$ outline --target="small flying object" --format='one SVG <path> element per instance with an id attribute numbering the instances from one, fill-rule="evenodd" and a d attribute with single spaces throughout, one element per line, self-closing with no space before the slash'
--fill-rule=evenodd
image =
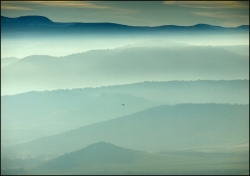
<path id="1" fill-rule="evenodd" d="M 124 106 L 126 104 L 120 104 Z"/>

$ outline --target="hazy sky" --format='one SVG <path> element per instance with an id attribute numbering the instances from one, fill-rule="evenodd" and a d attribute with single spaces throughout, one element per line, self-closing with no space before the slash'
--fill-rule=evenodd
<path id="1" fill-rule="evenodd" d="M 28 1 L 24 2 L 18 1 L 1 1 L 1 16 L 16 17 L 30 15 L 38 15 L 45 16 L 56 22 L 110 22 L 135 26 L 152 26 L 167 25 L 171 24 L 176 25 L 192 25 L 200 23 L 203 23 L 228 27 L 232 27 L 249 24 L 249 1 L 143 1 L 145 2 L 137 1 L 118 1 L 114 2 L 110 1 Z"/>

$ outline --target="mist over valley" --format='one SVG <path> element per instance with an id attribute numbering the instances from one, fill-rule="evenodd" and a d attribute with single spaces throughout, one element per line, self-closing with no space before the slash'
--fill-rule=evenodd
<path id="1" fill-rule="evenodd" d="M 73 175 L 91 174 L 112 175 L 131 175 L 138 174 L 159 175 L 172 174 L 195 175 L 199 174 L 220 175 L 240 175 L 249 174 L 249 25 L 244 24 L 232 27 L 198 22 L 193 25 L 140 25 L 136 26 L 111 22 L 58 22 L 42 15 L 30 15 L 15 17 L 1 15 L 1 174 L 6 175 L 68 174 Z M 109 9 L 109 7 L 79 1 L 71 4 L 82 3 L 90 8 Z M 66 1 L 60 5 L 64 8 L 70 4 Z M 122 13 L 133 13 L 123 9 Z M 31 5 L 20 9 L 31 8 Z M 204 17 L 208 13 L 201 13 Z M 46 2 L 33 2 L 42 4 Z"/>

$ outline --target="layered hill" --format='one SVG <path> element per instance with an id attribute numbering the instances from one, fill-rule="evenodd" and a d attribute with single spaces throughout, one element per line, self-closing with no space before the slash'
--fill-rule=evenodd
<path id="1" fill-rule="evenodd" d="M 163 104 L 194 103 L 211 103 L 248 104 L 249 100 L 249 80 L 219 81 L 201 81 L 180 81 L 158 82 L 145 82 L 125 85 L 121 85 L 93 88 L 83 88 L 68 90 L 60 90 L 37 92 L 30 92 L 14 95 L 1 97 L 1 129 L 2 137 L 1 141 L 2 147 L 17 143 L 23 142 L 38 138 L 43 136 L 61 133 L 72 129 L 115 118 L 130 114 Z"/>
<path id="2" fill-rule="evenodd" d="M 121 93 L 101 93 L 93 91 L 83 90 L 84 91 L 62 90 L 55 90 L 57 91 L 33 92 L 11 96 L 5 96 L 1 97 L 2 104 L 1 111 L 1 135 L 2 133 L 1 143 L 2 147 L 15 144 L 16 143 L 24 142 L 48 135 L 58 134 L 79 127 L 89 125 L 94 123 L 108 120 L 122 116 L 131 114 L 161 104 L 160 102 L 148 100 L 142 97 L 134 96 Z M 125 107 L 121 105 L 125 103 Z"/>
<path id="3" fill-rule="evenodd" d="M 48 161 L 31 169 L 27 170 L 27 173 L 32 174 L 106 174 L 159 174 L 207 174 L 212 173 L 216 174 L 238 173 L 242 174 L 248 172 L 247 167 L 247 158 L 246 156 L 247 152 L 232 152 L 230 153 L 226 152 L 206 153 L 198 152 L 180 151 L 157 154 L 158 153 L 148 153 L 124 148 L 105 142 L 98 142 L 90 145 L 80 150 L 69 153 Z"/>
<path id="4" fill-rule="evenodd" d="M 122 84 L 128 84 L 137 82 L 150 81 L 188 80 L 218 80 L 249 79 L 249 61 L 248 56 L 233 53 L 218 47 L 194 47 L 188 47 L 167 48 L 154 47 L 150 48 L 146 47 L 106 50 L 96 50 L 70 55 L 63 57 L 57 57 L 37 55 L 26 57 L 14 63 L 2 68 L 1 73 L 1 77 L 2 87 L 1 91 L 2 95 L 20 93 L 35 90 L 45 90 L 60 89 L 82 87 L 95 87 Z"/>
<path id="5" fill-rule="evenodd" d="M 3 57 L 9 57 L 14 56 L 20 58 L 32 55 L 40 55 L 63 56 L 84 51 L 96 49 L 109 49 L 151 40 L 159 39 L 167 41 L 197 45 L 249 45 L 249 26 L 245 25 L 231 28 L 209 25 L 210 24 L 198 24 L 191 26 L 177 26 L 171 25 L 155 26 L 151 27 L 147 26 L 129 26 L 121 24 L 109 23 L 74 23 L 76 22 L 62 23 L 54 22 L 43 16 L 23 16 L 15 18 L 12 18 L 1 16 L 1 46 L 2 50 L 1 55 Z"/>
<path id="6" fill-rule="evenodd" d="M 36 170 L 38 170 L 46 172 L 47 170 L 54 171 L 66 171 L 74 169 L 86 169 L 94 167 L 102 167 L 106 166 L 113 167 L 118 166 L 124 164 L 134 164 L 137 156 L 146 152 L 137 151 L 124 148 L 116 146 L 112 144 L 104 142 L 100 142 L 98 143 L 92 144 L 84 148 L 74 152 L 68 153 L 57 158 L 53 159 L 38 167 Z"/>
<path id="7" fill-rule="evenodd" d="M 32 156 L 40 155 L 55 154 L 60 155 L 80 149 L 94 143 L 102 141 L 108 142 L 123 147 L 137 150 L 148 151 L 174 150 L 179 149 L 194 149 L 205 148 L 222 147 L 249 143 L 249 105 L 206 104 L 179 104 L 181 105 L 169 106 L 165 105 L 152 108 L 130 115 L 111 120 L 90 125 L 73 130 L 57 135 L 45 137 L 21 144 L 16 145 L 5 150 L 2 154 L 8 154 L 17 156 L 20 155 L 24 156 L 28 154 Z"/>

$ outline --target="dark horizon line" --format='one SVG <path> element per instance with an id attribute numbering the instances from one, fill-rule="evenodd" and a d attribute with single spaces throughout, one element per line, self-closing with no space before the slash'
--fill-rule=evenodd
<path id="1" fill-rule="evenodd" d="M 226 27 L 215 25 L 208 24 L 204 23 L 199 23 L 192 25 L 187 26 L 175 25 L 169 24 L 165 25 L 153 26 L 135 26 L 124 24 L 109 22 L 55 22 L 50 19 L 49 18 L 45 16 L 35 15 L 29 15 L 16 17 L 12 17 L 2 16 L 1 14 L 1 18 L 5 18 L 16 19 L 34 17 L 44 18 L 44 19 L 48 20 L 53 23 L 64 24 L 114 24 L 123 26 L 132 27 L 146 27 L 150 28 L 161 27 L 167 27 L 165 26 L 174 27 L 185 27 L 202 26 L 209 26 L 213 27 L 230 28 L 236 28 L 244 26 L 248 26 L 249 28 L 249 24 L 247 25 L 241 25 L 234 27 Z"/>

